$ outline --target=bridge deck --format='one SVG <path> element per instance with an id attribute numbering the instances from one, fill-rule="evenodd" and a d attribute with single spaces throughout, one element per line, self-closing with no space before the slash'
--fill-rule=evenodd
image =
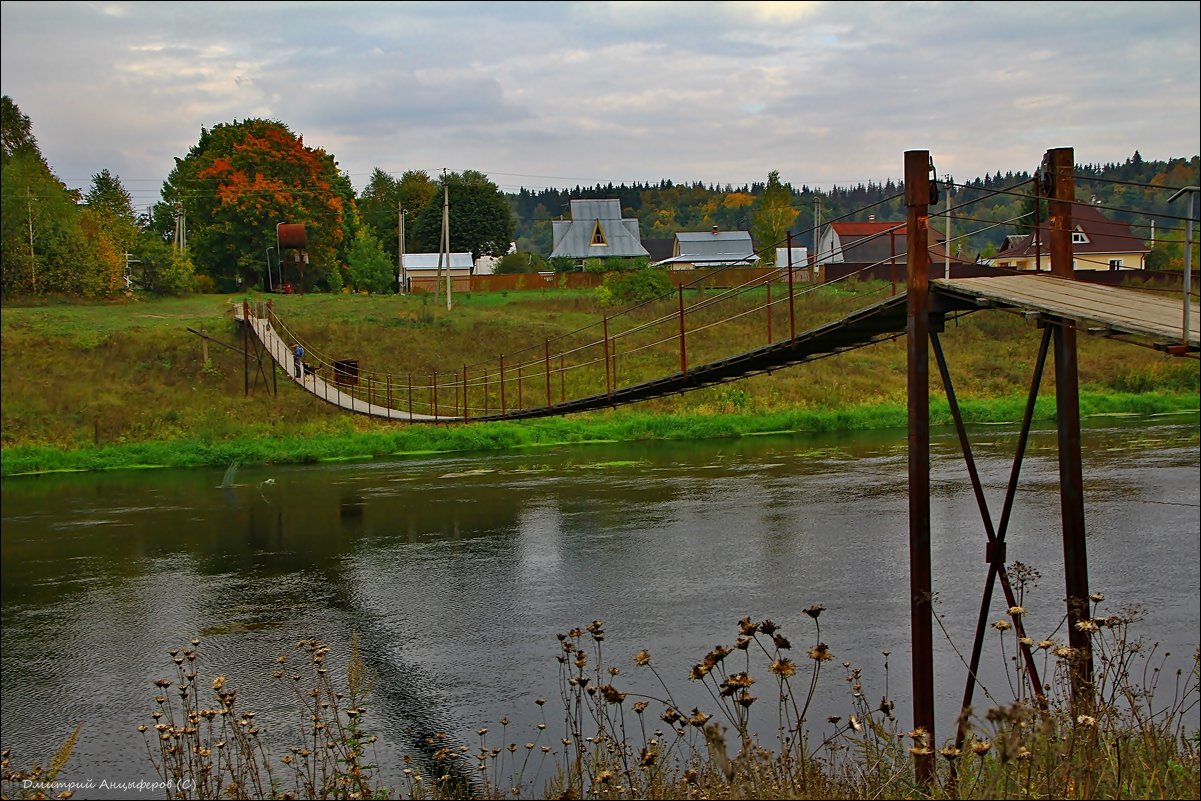
<path id="1" fill-rule="evenodd" d="M 1094 333 L 1126 336 L 1161 349 L 1181 345 L 1183 327 L 1181 302 L 1169 296 L 1069 280 L 1047 275 L 1022 275 L 963 279 L 937 279 L 930 281 L 932 292 L 948 310 L 971 312 L 986 307 L 998 307 L 1074 320 Z M 907 324 L 906 298 L 902 293 L 836 321 L 796 335 L 794 340 L 785 340 L 645 382 L 563 402 L 471 417 L 471 421 L 523 419 L 567 414 L 615 406 L 678 393 L 779 369 L 903 335 Z M 308 392 L 347 411 L 400 421 L 427 422 L 464 421 L 462 416 L 419 414 L 362 399 L 317 375 L 294 376 L 291 349 L 264 318 L 251 315 L 250 323 L 254 333 L 288 377 Z M 1190 315 L 1189 351 L 1197 352 L 1201 333 L 1201 316 L 1195 308 Z M 243 317 L 240 305 L 235 316 Z"/>
<path id="2" fill-rule="evenodd" d="M 266 319 L 252 316 L 250 321 L 255 334 L 264 345 L 268 353 L 292 381 L 319 398 L 348 411 L 389 419 L 421 421 L 427 422 L 458 419 L 442 416 L 436 418 L 430 415 L 417 414 L 379 404 L 371 403 L 345 392 L 336 384 L 332 384 L 316 374 L 296 378 L 292 363 L 293 358 L 289 345 L 279 336 Z M 235 308 L 235 318 L 243 320 L 242 307 L 238 304 Z"/>
<path id="3" fill-rule="evenodd" d="M 931 287 L 938 294 L 973 303 L 978 306 L 994 305 L 1073 320 L 1093 333 L 1126 335 L 1149 341 L 1152 345 L 1165 347 L 1182 344 L 1183 334 L 1182 297 L 1165 294 L 1156 294 L 1119 287 L 1100 285 L 1043 274 L 931 280 Z M 1194 351 L 1201 345 L 1201 312 L 1195 303 L 1190 309 L 1189 344 Z"/>

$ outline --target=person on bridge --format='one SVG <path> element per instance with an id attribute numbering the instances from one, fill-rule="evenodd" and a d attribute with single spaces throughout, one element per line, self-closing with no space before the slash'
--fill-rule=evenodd
<path id="1" fill-rule="evenodd" d="M 304 348 L 298 343 L 294 343 L 293 349 L 294 361 L 294 367 L 295 377 L 302 380 L 303 374 L 303 362 Z"/>

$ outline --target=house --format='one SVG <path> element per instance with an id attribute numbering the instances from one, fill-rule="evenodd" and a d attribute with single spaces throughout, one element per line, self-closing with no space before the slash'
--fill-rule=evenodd
<path id="1" fill-rule="evenodd" d="M 1086 204 L 1072 206 L 1072 225 L 1073 270 L 1108 270 L 1145 269 L 1149 251 L 1141 237 L 1134 235 L 1129 224 L 1108 219 L 1098 209 Z M 1007 236 L 1000 250 L 988 261 L 992 266 L 1014 270 L 1031 271 L 1038 270 L 1051 271 L 1049 239 L 1046 222 L 1038 226 L 1037 233 Z"/>
<path id="2" fill-rule="evenodd" d="M 589 258 L 624 257 L 647 257 L 649 252 L 641 245 L 638 219 L 622 219 L 620 201 L 616 199 L 575 199 L 570 201 L 571 220 L 552 221 L 553 246 L 550 258 L 568 258 L 582 260 Z"/>
<path id="3" fill-rule="evenodd" d="M 837 276 L 858 273 L 861 277 L 888 278 L 888 271 L 898 268 L 903 272 L 907 264 L 907 223 L 903 221 L 876 221 L 872 216 L 865 222 L 835 222 L 824 226 L 818 239 L 815 263 L 824 269 L 827 281 Z M 928 228 L 928 250 L 933 278 L 938 276 L 937 270 L 948 261 L 945 245 L 945 235 L 934 228 Z M 949 259 L 951 267 L 976 266 L 974 261 L 952 254 Z"/>
<path id="4" fill-rule="evenodd" d="M 439 256 L 443 258 L 441 284 L 436 289 L 443 292 L 448 273 L 450 275 L 452 292 L 470 290 L 470 280 L 474 264 L 471 252 L 449 253 L 449 262 L 440 253 L 405 253 L 401 259 L 402 265 L 399 278 L 402 293 L 425 292 L 434 292 L 438 277 Z"/>
<path id="5" fill-rule="evenodd" d="M 790 264 L 795 269 L 808 267 L 808 247 L 795 247 L 791 248 L 791 263 L 789 259 L 789 248 L 776 248 L 776 249 L 776 267 L 786 269 Z"/>
<path id="6" fill-rule="evenodd" d="M 816 263 L 820 266 L 844 263 L 871 264 L 889 262 L 894 259 L 903 264 L 905 260 L 907 237 L 905 221 L 876 221 L 873 216 L 866 222 L 836 222 L 826 225 L 822 230 L 816 250 Z M 931 228 L 929 234 L 931 244 L 942 243 L 942 234 Z"/>
<path id="7" fill-rule="evenodd" d="M 668 237 L 666 238 L 642 238 L 641 243 L 648 253 L 649 260 L 653 264 L 671 258 L 674 254 L 675 245 L 676 241 L 674 237 Z"/>
<path id="8" fill-rule="evenodd" d="M 754 266 L 760 259 L 755 253 L 751 235 L 746 231 L 721 231 L 715 225 L 710 232 L 682 232 L 676 234 L 673 254 L 670 258 L 655 262 L 654 266 L 661 266 L 671 270 L 683 270 L 700 268 L 745 267 Z"/>
<path id="9" fill-rule="evenodd" d="M 473 275 L 494 275 L 501 257 L 483 255 L 475 260 L 474 270 Z M 512 254 L 517 252 L 517 247 L 516 242 L 511 242 L 506 254 Z"/>

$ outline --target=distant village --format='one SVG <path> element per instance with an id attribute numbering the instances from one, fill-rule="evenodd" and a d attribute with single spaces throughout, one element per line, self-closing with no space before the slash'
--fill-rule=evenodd
<path id="1" fill-rule="evenodd" d="M 623 218 L 619 199 L 574 199 L 570 201 L 570 220 L 552 220 L 553 248 L 549 258 L 573 260 L 581 270 L 590 259 L 640 259 L 651 266 L 673 271 L 769 267 L 798 270 L 803 280 L 833 280 L 846 275 L 888 280 L 904 275 L 907 248 L 905 220 L 838 221 L 821 226 L 814 254 L 807 247 L 779 248 L 765 260 L 750 231 L 719 229 L 676 233 L 672 238 L 641 238 L 638 219 Z M 929 250 L 932 277 L 972 277 L 1020 271 L 1050 271 L 1049 238 L 1043 222 L 1032 233 L 1006 236 L 995 254 L 988 258 L 970 258 L 959 248 L 947 248 L 945 234 L 931 227 Z M 1075 269 L 1097 271 L 1144 270 L 1149 249 L 1129 224 L 1108 219 L 1098 209 L 1082 204 L 1074 209 L 1072 238 Z M 497 260 L 494 256 L 474 259 L 469 251 L 445 253 L 403 253 L 399 278 L 402 292 L 433 290 L 439 275 L 448 276 L 454 289 L 470 289 L 470 276 L 493 274 Z"/>

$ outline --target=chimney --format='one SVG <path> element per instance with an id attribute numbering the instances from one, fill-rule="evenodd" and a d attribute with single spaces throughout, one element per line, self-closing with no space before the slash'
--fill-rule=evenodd
<path id="1" fill-rule="evenodd" d="M 719 228 L 717 225 L 713 225 L 715 226 L 712 226 L 712 234 L 716 236 L 719 232 Z"/>

